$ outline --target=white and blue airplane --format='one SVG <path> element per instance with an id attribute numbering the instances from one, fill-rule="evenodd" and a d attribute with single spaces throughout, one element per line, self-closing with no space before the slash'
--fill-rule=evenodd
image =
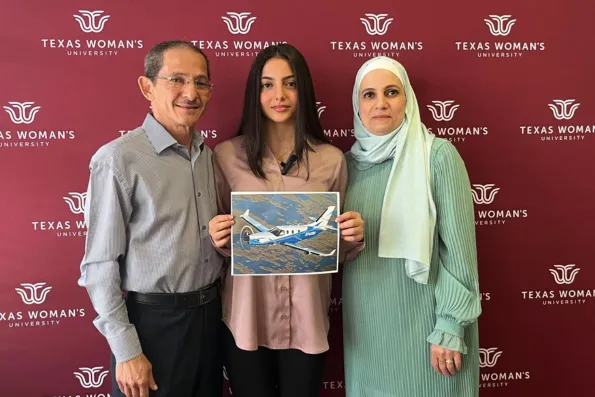
<path id="1" fill-rule="evenodd" d="M 336 252 L 336 248 L 329 253 L 324 253 L 311 248 L 302 247 L 296 244 L 301 241 L 313 238 L 325 230 L 337 230 L 337 229 L 327 225 L 336 206 L 329 206 L 324 213 L 317 218 L 309 217 L 314 222 L 303 225 L 290 225 L 276 226 L 270 229 L 254 219 L 250 216 L 249 209 L 239 216 L 259 231 L 255 233 L 249 233 L 245 237 L 243 229 L 247 228 L 252 232 L 251 228 L 247 226 L 243 228 L 241 234 L 243 240 L 248 242 L 249 245 L 283 245 L 306 252 L 308 255 L 313 254 L 321 256 L 331 256 Z"/>

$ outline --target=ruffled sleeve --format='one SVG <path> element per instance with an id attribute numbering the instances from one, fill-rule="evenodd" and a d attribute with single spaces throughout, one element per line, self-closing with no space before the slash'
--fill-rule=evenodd
<path id="1" fill-rule="evenodd" d="M 437 215 L 437 231 L 439 238 L 439 260 L 435 291 L 436 308 L 435 306 L 436 321 L 434 330 L 426 340 L 430 343 L 466 354 L 467 348 L 464 339 L 465 328 L 477 320 L 481 312 L 481 305 L 479 289 L 474 213 L 470 181 L 463 161 L 455 147 L 446 141 L 436 152 L 433 162 L 434 193 Z"/>

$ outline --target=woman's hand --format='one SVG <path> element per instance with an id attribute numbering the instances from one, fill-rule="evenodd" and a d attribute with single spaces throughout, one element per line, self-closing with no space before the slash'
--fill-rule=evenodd
<path id="1" fill-rule="evenodd" d="M 231 237 L 231 228 L 235 221 L 233 215 L 218 215 L 213 218 L 209 223 L 209 234 L 215 245 L 218 248 L 224 247 L 230 241 Z"/>
<path id="2" fill-rule="evenodd" d="M 431 344 L 431 362 L 432 366 L 437 373 L 447 376 L 453 376 L 461 369 L 462 361 L 462 357 L 460 352 L 447 349 L 437 345 Z"/>
<path id="3" fill-rule="evenodd" d="M 336 223 L 337 222 L 341 231 L 341 236 L 345 241 L 358 242 L 362 241 L 364 237 L 364 222 L 361 217 L 359 213 L 351 211 L 339 215 L 336 219 Z"/>

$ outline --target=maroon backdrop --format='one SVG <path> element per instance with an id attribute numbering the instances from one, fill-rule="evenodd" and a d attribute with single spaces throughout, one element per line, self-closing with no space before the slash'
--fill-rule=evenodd
<path id="1" fill-rule="evenodd" d="M 351 91 L 356 71 L 367 58 L 379 54 L 391 56 L 405 64 L 417 94 L 423 120 L 433 132 L 454 142 L 468 165 L 476 206 L 480 277 L 484 311 L 480 321 L 482 396 L 593 396 L 592 387 L 588 386 L 595 348 L 592 335 L 595 286 L 591 240 L 587 228 L 595 223 L 592 207 L 594 163 L 589 157 L 595 148 L 594 39 L 592 23 L 595 7 L 592 2 L 573 0 L 479 2 L 468 0 L 379 0 L 373 3 L 341 1 L 306 1 L 285 6 L 263 0 L 202 3 L 132 2 L 63 0 L 51 2 L 21 1 L 4 2 L 0 16 L 0 105 L 0 221 L 1 260 L 0 295 L 0 395 L 9 397 L 110 396 L 108 346 L 91 322 L 95 315 L 85 290 L 77 286 L 85 236 L 82 211 L 90 156 L 103 144 L 138 126 L 149 109 L 135 82 L 143 70 L 143 56 L 153 44 L 166 39 L 186 39 L 205 49 L 212 61 L 214 92 L 209 110 L 198 126 L 210 147 L 233 135 L 239 118 L 247 72 L 257 51 L 275 42 L 288 42 L 297 46 L 308 59 L 314 78 L 321 122 L 335 144 L 347 151 L 353 141 Z M 322 397 L 344 397 L 341 320 L 341 283 L 336 276 L 331 311 L 331 349 Z"/>

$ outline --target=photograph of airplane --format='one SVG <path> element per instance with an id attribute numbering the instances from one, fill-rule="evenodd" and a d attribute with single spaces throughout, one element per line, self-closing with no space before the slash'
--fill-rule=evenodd
<path id="1" fill-rule="evenodd" d="M 338 216 L 339 193 L 241 193 L 233 192 L 232 197 L 232 213 L 235 217 L 236 221 L 232 230 L 232 275 L 245 275 L 318 274 L 338 271 L 338 257 L 339 233 L 334 219 Z"/>
<path id="2" fill-rule="evenodd" d="M 311 248 L 308 248 L 297 245 L 300 241 L 312 238 L 325 230 L 336 230 L 336 228 L 327 226 L 335 207 L 330 205 L 323 214 L 318 218 L 310 217 L 314 222 L 303 225 L 280 225 L 269 229 L 248 215 L 250 211 L 249 209 L 240 217 L 260 231 L 256 233 L 248 233 L 242 236 L 243 240 L 248 242 L 251 245 L 261 245 L 282 244 L 295 249 L 301 250 L 309 254 L 313 254 L 323 256 L 332 256 L 336 251 L 335 249 L 328 253 L 323 253 Z"/>

